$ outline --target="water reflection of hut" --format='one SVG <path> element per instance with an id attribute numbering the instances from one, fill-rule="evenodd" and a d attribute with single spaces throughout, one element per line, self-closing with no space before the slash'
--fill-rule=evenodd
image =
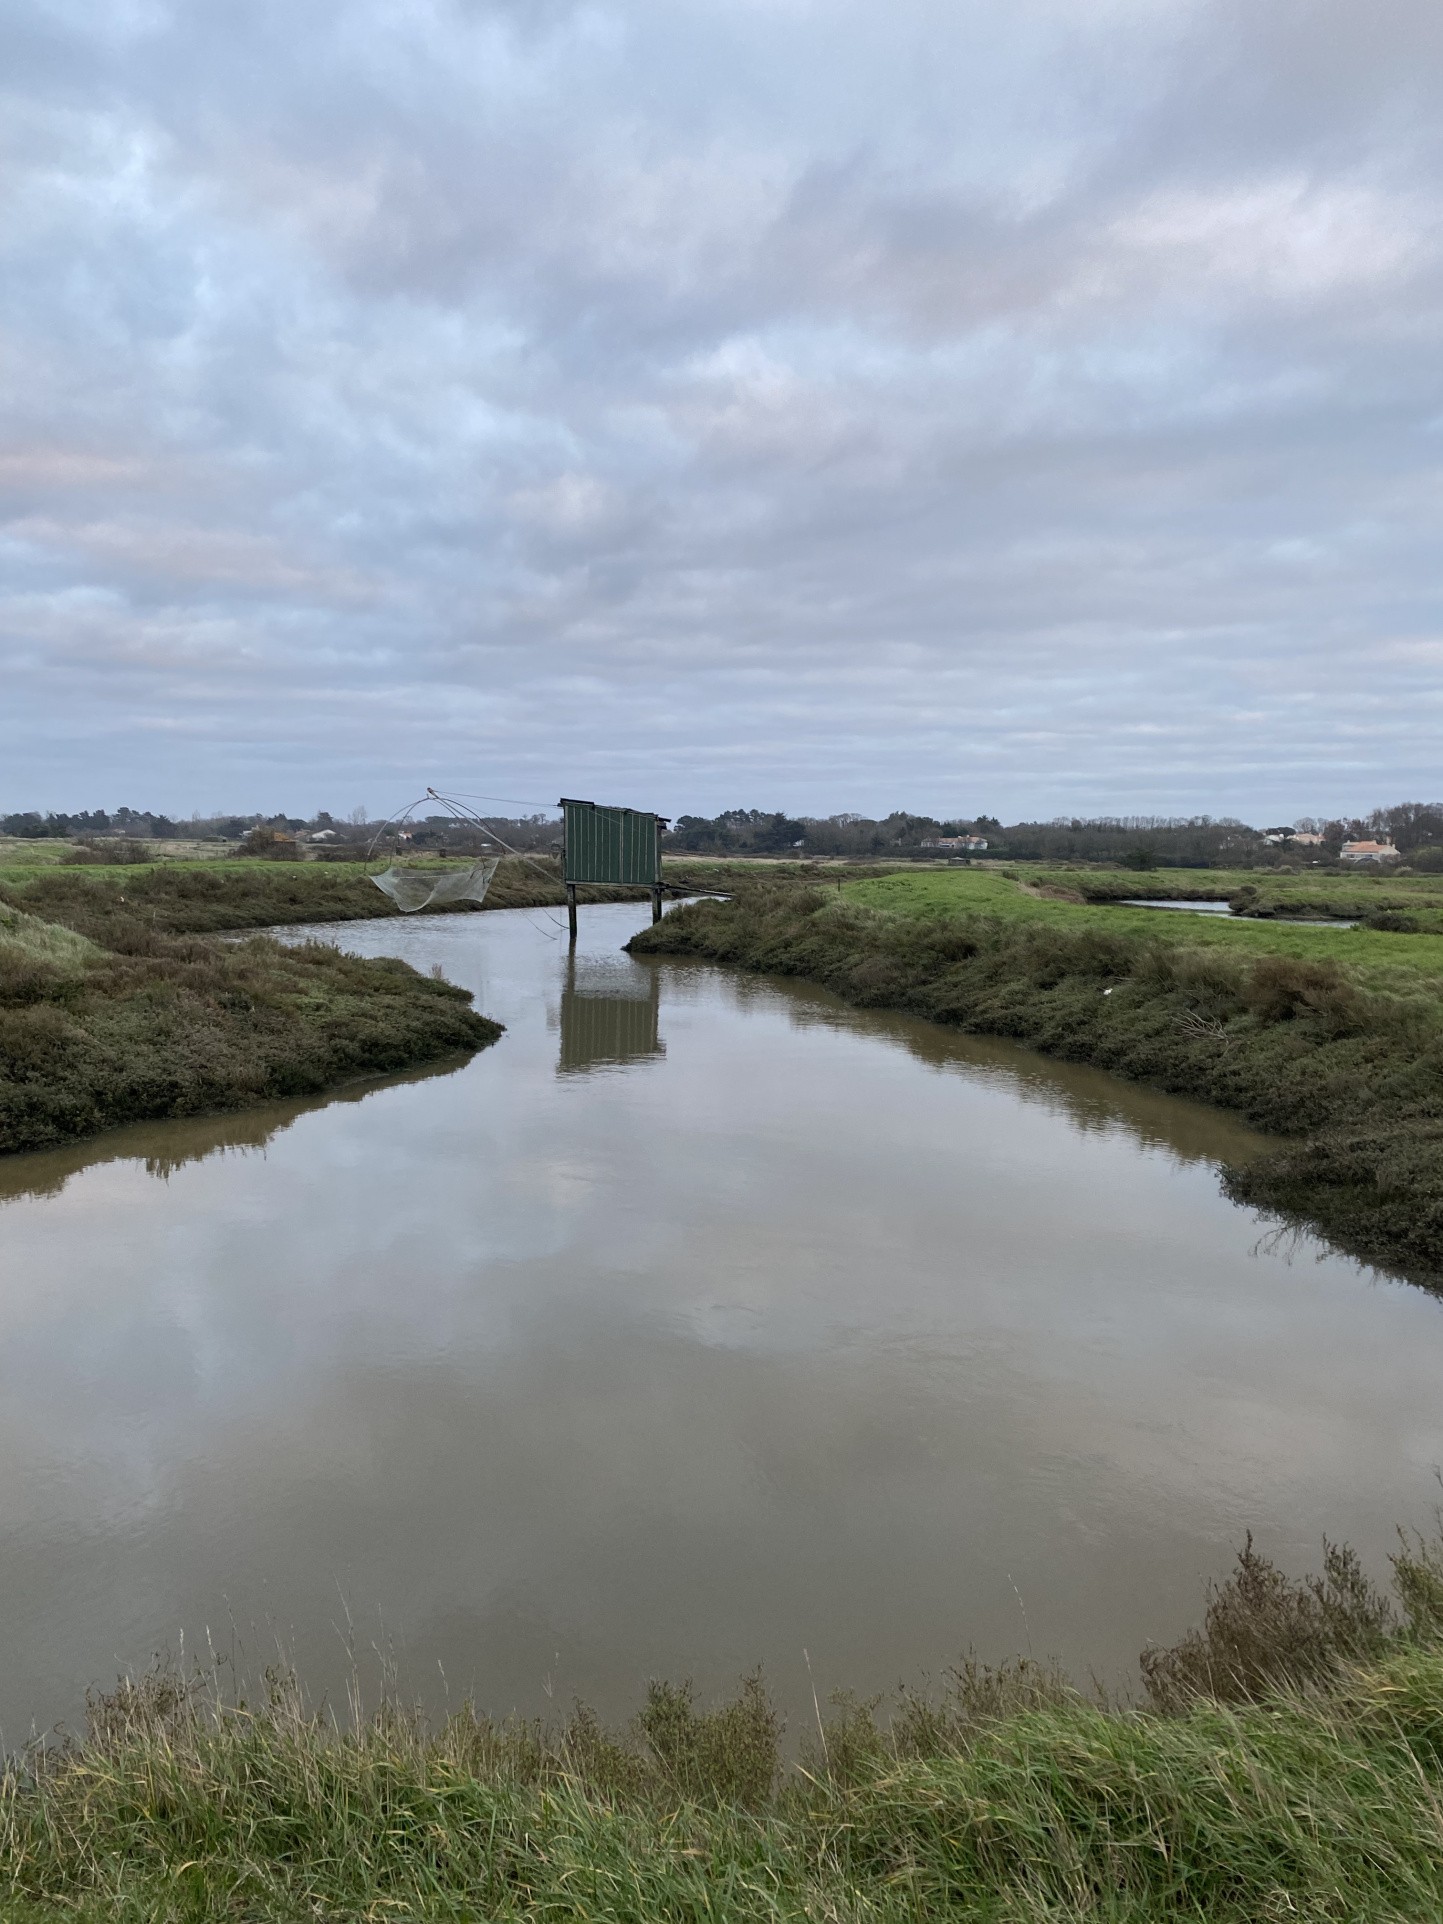
<path id="1" fill-rule="evenodd" d="M 662 1056 L 666 1050 L 659 1034 L 659 976 L 655 971 L 621 959 L 578 958 L 569 956 L 561 997 L 559 1075 L 579 1074 Z"/>

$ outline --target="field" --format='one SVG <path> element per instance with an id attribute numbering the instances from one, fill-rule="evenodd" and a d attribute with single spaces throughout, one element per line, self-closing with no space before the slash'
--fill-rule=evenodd
<path id="1" fill-rule="evenodd" d="M 106 928 L 140 919 L 159 932 L 197 934 L 397 916 L 401 911 L 369 879 L 381 864 L 345 861 L 281 862 L 246 859 L 165 860 L 145 863 L 73 866 L 52 860 L 0 863 L 0 901 L 101 937 Z M 559 862 L 552 858 L 503 857 L 486 896 L 484 910 L 562 906 L 566 900 Z M 726 887 L 750 872 L 746 864 L 667 864 L 668 886 Z M 577 892 L 581 903 L 648 899 L 644 888 L 582 885 Z M 407 868 L 442 870 L 466 866 L 470 858 L 408 858 Z M 476 904 L 443 905 L 429 913 L 475 913 Z"/>
<path id="2" fill-rule="evenodd" d="M 1224 1172 L 1230 1193 L 1286 1221 L 1319 1229 L 1343 1250 L 1434 1287 L 1443 1286 L 1443 937 L 1366 928 L 1339 930 L 1079 901 L 1081 880 L 1095 886 L 1102 873 L 959 870 L 900 873 L 867 879 L 739 885 L 733 899 L 684 907 L 633 940 L 636 952 L 689 955 L 818 982 L 858 1005 L 902 1010 L 980 1033 L 1005 1035 L 1065 1059 L 1085 1061 L 1136 1081 L 1229 1108 L 1280 1139 L 1276 1149 Z M 1338 878 L 1363 891 L 1372 879 Z"/>
<path id="3" fill-rule="evenodd" d="M 345 921 L 400 914 L 369 878 L 376 864 L 340 862 L 275 862 L 241 859 L 123 865 L 69 866 L 51 863 L 0 867 L 0 898 L 31 913 L 100 935 L 106 927 L 141 920 L 161 932 L 199 934 L 308 923 Z M 486 903 L 491 908 L 542 906 L 565 901 L 558 866 L 504 858 L 493 879 Z M 407 864 L 423 868 L 457 867 L 455 861 Z M 587 891 L 583 899 L 601 899 L 606 891 Z M 446 912 L 471 913 L 470 905 L 462 905 Z"/>
<path id="4" fill-rule="evenodd" d="M 1258 880 L 1257 872 L 1163 871 L 1136 873 L 1019 868 L 910 871 L 841 884 L 846 897 L 879 910 L 906 915 L 982 915 L 1073 930 L 1093 929 L 1143 940 L 1250 955 L 1281 954 L 1314 961 L 1329 959 L 1379 986 L 1419 975 L 1443 981 L 1443 877 L 1329 876 Z M 1247 901 L 1249 915 L 1210 915 L 1116 906 L 1126 898 Z M 1418 931 L 1310 926 L 1287 919 L 1296 916 L 1350 919 L 1404 913 L 1419 923 Z"/>
<path id="5" fill-rule="evenodd" d="M 1291 1581 L 1247 1544 L 1232 1579 L 1211 1594 L 1203 1624 L 1172 1648 L 1143 1653 L 1143 1705 L 1111 1705 L 1077 1691 L 1052 1667 L 1019 1660 L 993 1671 L 963 1660 L 938 1694 L 901 1693 L 883 1718 L 876 1704 L 835 1701 L 787 1766 L 783 1733 L 760 1677 L 747 1678 L 733 1702 L 699 1708 L 689 1687 L 655 1683 L 629 1726 L 609 1731 L 581 1706 L 556 1726 L 492 1721 L 466 1705 L 435 1731 L 398 1701 L 339 1720 L 308 1707 L 294 1679 L 276 1669 L 240 1700 L 219 1678 L 161 1670 L 92 1699 L 85 1737 L 14 1760 L 0 1776 L 0 1915 L 16 1920 L 549 1919 L 587 1924 L 982 1919 L 1008 1924 L 1158 1924 L 1158 1920 L 1420 1920 L 1443 1911 L 1443 1544 L 1400 1542 L 1391 1597 L 1371 1586 L 1348 1551 L 1329 1547 L 1319 1576 Z"/>

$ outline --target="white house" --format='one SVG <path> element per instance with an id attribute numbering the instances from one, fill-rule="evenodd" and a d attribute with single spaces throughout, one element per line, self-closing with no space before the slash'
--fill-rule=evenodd
<path id="1" fill-rule="evenodd" d="M 1400 851 L 1391 844 L 1367 840 L 1344 842 L 1339 854 L 1343 861 L 1361 864 L 1382 864 L 1400 859 Z"/>

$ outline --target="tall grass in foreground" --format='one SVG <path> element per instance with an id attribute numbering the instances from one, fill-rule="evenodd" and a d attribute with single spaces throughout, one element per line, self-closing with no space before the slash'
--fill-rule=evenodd
<path id="1" fill-rule="evenodd" d="M 1379 1594 L 1346 1551 L 1331 1550 L 1322 1576 L 1294 1584 L 1247 1545 L 1234 1578 L 1211 1596 L 1203 1627 L 1146 1665 L 1147 1708 L 1117 1708 L 1083 1698 L 1056 1672 L 1024 1662 L 994 1670 L 964 1664 L 939 1699 L 904 1696 L 884 1720 L 874 1704 L 840 1703 L 793 1768 L 782 1768 L 780 1724 L 757 1677 L 731 1703 L 703 1712 L 687 1688 L 655 1683 L 633 1723 L 612 1733 L 581 1708 L 562 1726 L 492 1722 L 468 1709 L 434 1729 L 393 1702 L 343 1723 L 310 1710 L 290 1677 L 271 1675 L 257 1702 L 239 1703 L 169 1672 L 93 1699 L 87 1738 L 13 1763 L 0 1782 L 0 1913 L 11 1917 L 704 1920 L 985 1918 L 990 1920 L 1423 1919 L 1443 1915 L 1443 1550 L 1433 1541 L 1404 1544 L 1395 1563 L 1394 1600 Z"/>

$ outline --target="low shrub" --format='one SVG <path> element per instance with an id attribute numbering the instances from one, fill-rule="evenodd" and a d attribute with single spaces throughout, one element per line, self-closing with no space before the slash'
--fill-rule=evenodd
<path id="1" fill-rule="evenodd" d="M 166 935 L 138 920 L 111 920 L 107 947 L 60 929 L 47 946 L 35 940 L 35 918 L 15 918 L 30 943 L 9 942 L 0 921 L 0 1153 L 39 1148 L 136 1120 L 219 1111 L 274 1097 L 310 1095 L 360 1076 L 384 1074 L 474 1050 L 500 1035 L 499 1027 L 471 1010 L 469 993 L 392 961 L 367 961 L 314 942 L 288 948 L 261 936 L 237 944 Z"/>
<path id="2" fill-rule="evenodd" d="M 1324 1544 L 1324 1573 L 1298 1581 L 1291 1580 L 1255 1548 L 1250 1533 L 1231 1577 L 1209 1595 L 1204 1624 L 1170 1648 L 1144 1651 L 1140 1662 L 1149 1699 L 1160 1710 L 1178 1712 L 1201 1697 L 1224 1702 L 1254 1702 L 1281 1688 L 1334 1682 L 1346 1665 L 1377 1656 L 1397 1629 L 1397 1618 L 1387 1597 L 1369 1580 L 1350 1547 Z"/>
<path id="3" fill-rule="evenodd" d="M 1255 961 L 1245 977 L 1242 992 L 1245 1006 L 1264 1023 L 1288 1022 L 1309 1014 L 1319 1017 L 1330 1035 L 1357 1034 L 1368 1028 L 1368 999 L 1346 979 L 1336 962 L 1315 962 L 1287 956 L 1264 956 Z"/>
<path id="4" fill-rule="evenodd" d="M 670 1796 L 689 1802 L 731 1804 L 750 1810 L 761 1809 L 770 1801 L 780 1767 L 780 1721 L 758 1671 L 745 1678 L 737 1699 L 709 1712 L 699 1712 L 690 1681 L 680 1686 L 653 1680 L 634 1727 L 646 1757 L 660 1775 Z"/>
<path id="5" fill-rule="evenodd" d="M 266 826 L 253 827 L 241 840 L 236 849 L 237 856 L 274 861 L 298 861 L 302 859 L 300 848 L 294 837 Z"/>
<path id="6" fill-rule="evenodd" d="M 0 906 L 6 905 L 81 932 L 104 944 L 119 930 L 141 923 L 161 934 L 204 934 L 310 923 L 318 924 L 398 915 L 400 911 L 369 879 L 377 864 L 366 864 L 353 849 L 325 862 L 251 860 L 235 864 L 206 861 L 171 862 L 119 875 L 57 867 L 7 879 L 0 887 Z M 558 861 L 548 857 L 520 859 L 503 858 L 488 890 L 486 908 L 558 906 L 566 901 Z M 585 902 L 636 898 L 645 892 L 631 889 L 585 888 L 579 896 Z M 434 912 L 475 913 L 475 904 L 455 904 Z"/>
<path id="7" fill-rule="evenodd" d="M 155 860 L 154 851 L 149 844 L 138 840 L 86 838 L 60 854 L 60 864 L 68 866 L 131 866 L 149 863 Z"/>

